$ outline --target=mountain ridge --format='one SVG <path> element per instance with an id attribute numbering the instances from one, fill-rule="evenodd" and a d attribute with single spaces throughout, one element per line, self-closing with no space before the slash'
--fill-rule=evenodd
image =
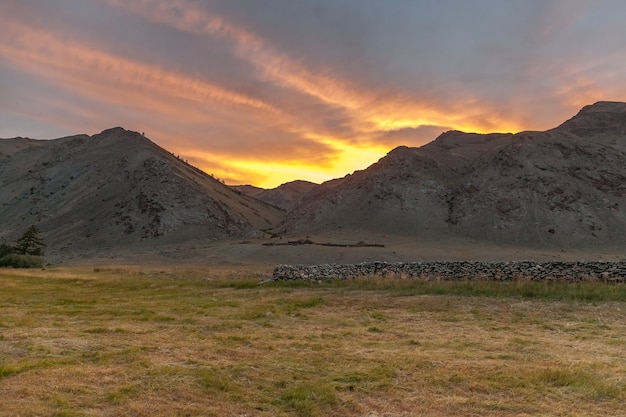
<path id="1" fill-rule="evenodd" d="M 230 186 L 231 188 L 284 210 L 287 211 L 297 205 L 303 196 L 318 185 L 312 182 L 301 180 L 297 180 L 284 183 L 277 187 L 270 189 L 266 189 L 249 185 Z"/>
<path id="2" fill-rule="evenodd" d="M 626 244 L 626 102 L 599 102 L 582 108 L 577 114 L 551 130 L 482 134 L 448 131 L 421 147 L 398 146 L 369 167 L 318 185 L 304 181 L 294 181 L 269 190 L 249 186 L 229 187 L 185 162 L 139 133 L 115 127 L 94 135 L 77 135 L 51 140 L 20 138 L 0 139 L 0 243 L 10 243 L 32 224 L 39 225 L 53 260 L 76 253 L 103 254 L 113 249 L 132 250 L 230 241 L 285 236 L 331 235 L 399 237 L 417 242 L 464 240 L 499 245 L 514 245 L 527 248 L 599 248 Z"/>
<path id="3" fill-rule="evenodd" d="M 277 230 L 283 233 L 317 233 L 334 229 L 358 228 L 376 232 L 411 235 L 419 239 L 465 237 L 489 242 L 552 247 L 608 245 L 626 242 L 626 138 L 626 102 L 599 102 L 581 109 L 578 114 L 555 128 L 543 132 L 527 131 L 514 134 L 478 134 L 453 131 L 445 132 L 433 141 L 419 148 L 397 147 L 371 166 L 344 178 L 341 183 L 323 183 L 288 214 Z"/>

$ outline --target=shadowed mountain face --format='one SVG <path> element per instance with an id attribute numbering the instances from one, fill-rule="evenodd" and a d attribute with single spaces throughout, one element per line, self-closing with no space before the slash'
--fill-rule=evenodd
<path id="1" fill-rule="evenodd" d="M 52 140 L 36 140 L 21 138 L 0 140 L 0 242 L 9 243 L 32 224 L 38 225 L 48 244 L 47 253 L 127 246 L 138 244 L 169 244 L 192 240 L 209 240 L 256 236 L 260 234 L 258 230 L 271 227 L 279 221 L 280 211 L 255 199 L 234 192 L 228 187 L 184 162 L 137 133 L 115 127 L 93 136 L 81 135 Z"/>
<path id="2" fill-rule="evenodd" d="M 282 209 L 287 211 L 296 206 L 305 195 L 318 185 L 307 181 L 298 180 L 283 184 L 278 187 L 271 189 L 265 189 L 256 187 L 249 185 L 233 186 L 232 188 L 240 192 Z"/>
<path id="3" fill-rule="evenodd" d="M 492 242 L 543 247 L 567 247 L 620 244 L 626 242 L 626 103 L 600 102 L 584 108 L 573 118 L 550 131 L 481 135 L 447 131 L 436 140 L 420 148 L 399 147 L 366 170 L 320 185 L 289 213 L 279 229 L 283 233 L 319 232 L 342 229 L 358 229 L 428 238 L 432 237 L 461 236 Z"/>

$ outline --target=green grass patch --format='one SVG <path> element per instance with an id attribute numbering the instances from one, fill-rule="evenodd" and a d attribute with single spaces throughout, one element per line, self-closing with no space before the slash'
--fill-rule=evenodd
<path id="1" fill-rule="evenodd" d="M 566 367 L 558 368 L 552 367 L 540 370 L 531 375 L 532 381 L 539 385 L 561 389 L 573 389 L 580 392 L 586 397 L 592 400 L 599 401 L 610 399 L 617 399 L 622 400 L 626 399 L 626 383 L 622 382 L 621 384 L 613 381 L 608 381 L 592 369 L 581 367 L 576 367 L 570 368 Z"/>
<path id="2" fill-rule="evenodd" d="M 498 298 L 534 299 L 556 301 L 582 301 L 586 302 L 603 301 L 626 301 L 626 284 L 609 285 L 597 282 L 571 283 L 552 283 L 529 281 L 502 282 L 498 281 L 441 281 L 443 282 L 403 279 L 360 278 L 352 280 L 339 280 L 316 283 L 291 281 L 277 282 L 270 284 L 274 286 L 278 286 L 298 288 L 311 288 L 320 287 L 370 291 L 382 291 L 401 296 L 431 295 Z"/>
<path id="3" fill-rule="evenodd" d="M 20 373 L 20 369 L 12 366 L 2 365 L 0 365 L 0 380 L 6 377 L 8 377 L 12 375 Z"/>
<path id="4" fill-rule="evenodd" d="M 195 375 L 199 384 L 204 388 L 210 391 L 214 391 L 229 392 L 235 390 L 236 387 L 232 380 L 232 377 L 225 370 L 203 367 L 201 367 L 195 370 Z"/>
<path id="5" fill-rule="evenodd" d="M 141 387 L 140 383 L 131 383 L 117 386 L 114 390 L 106 394 L 106 400 L 111 403 L 117 405 L 121 404 L 138 395 L 141 391 Z"/>
<path id="6" fill-rule="evenodd" d="M 305 382 L 299 382 L 286 388 L 274 404 L 293 412 L 296 416 L 309 417 L 322 416 L 326 415 L 325 411 L 338 403 L 336 391 L 330 384 L 324 384 Z"/>

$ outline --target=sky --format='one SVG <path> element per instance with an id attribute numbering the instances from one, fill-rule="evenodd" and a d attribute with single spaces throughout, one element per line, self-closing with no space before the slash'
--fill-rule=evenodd
<path id="1" fill-rule="evenodd" d="M 117 126 L 143 133 L 156 143 L 229 184 L 251 184 L 268 189 L 299 178 L 319 183 L 365 168 L 399 145 L 422 146 L 449 129 L 482 133 L 549 129 L 572 117 L 582 106 L 602 100 L 626 101 L 626 1 L 620 0 L 1 0 L 0 5 L 0 138 L 21 137 L 49 139 L 83 133 L 92 134 Z"/>

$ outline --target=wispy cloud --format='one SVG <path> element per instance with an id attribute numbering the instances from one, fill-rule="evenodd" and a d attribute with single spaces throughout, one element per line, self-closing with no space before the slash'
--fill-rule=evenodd
<path id="1" fill-rule="evenodd" d="M 0 54 L 4 59 L 12 61 L 23 69 L 54 80 L 68 88 L 80 91 L 84 94 L 95 95 L 100 99 L 124 102 L 130 98 L 134 100 L 141 99 L 137 92 L 143 92 L 147 95 L 202 102 L 212 101 L 245 106 L 272 112 L 279 112 L 270 105 L 259 100 L 239 94 L 209 83 L 170 71 L 160 69 L 134 61 L 93 49 L 86 45 L 79 44 L 59 38 L 55 34 L 38 30 L 19 23 L 5 23 L 3 39 L 0 43 Z M 151 100 L 146 100 L 138 104 L 151 107 L 164 105 Z M 110 87 L 115 87 L 117 94 L 110 94 Z"/>
<path id="2" fill-rule="evenodd" d="M 237 55 L 242 59 L 249 61 L 257 68 L 260 77 L 279 86 L 293 89 L 300 93 L 309 95 L 326 103 L 349 111 L 353 117 L 356 129 L 378 130 L 385 131 L 429 125 L 454 126 L 458 129 L 472 131 L 487 131 L 495 126 L 506 126 L 510 131 L 520 127 L 509 121 L 489 116 L 495 113 L 489 109 L 482 109 L 482 119 L 475 119 L 476 106 L 460 112 L 451 112 L 449 108 L 439 108 L 436 103 L 426 101 L 402 92 L 384 92 L 366 89 L 334 75 L 331 68 L 318 67 L 313 70 L 301 64 L 276 48 L 260 36 L 229 22 L 224 18 L 211 13 L 200 5 L 186 0 L 143 0 L 128 2 L 120 0 L 107 0 L 111 5 L 122 8 L 157 23 L 168 25 L 179 30 L 221 38 L 231 42 Z"/>

